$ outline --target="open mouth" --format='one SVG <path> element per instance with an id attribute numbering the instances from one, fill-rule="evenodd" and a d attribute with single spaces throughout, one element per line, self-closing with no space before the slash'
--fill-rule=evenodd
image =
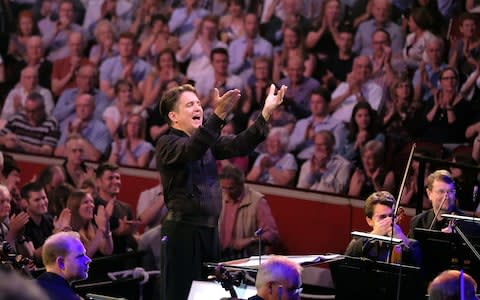
<path id="1" fill-rule="evenodd" d="M 202 120 L 201 119 L 201 117 L 199 116 L 195 116 L 191 119 L 198 121 Z"/>

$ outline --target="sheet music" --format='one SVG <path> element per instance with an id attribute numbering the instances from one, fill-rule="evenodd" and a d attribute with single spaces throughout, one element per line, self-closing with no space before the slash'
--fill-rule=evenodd
<path id="1" fill-rule="evenodd" d="M 303 255 L 285 256 L 288 258 L 300 264 L 311 263 L 326 261 L 343 257 L 343 255 L 337 254 L 329 254 L 325 255 Z M 259 260 L 259 256 L 252 256 L 247 260 L 237 262 L 239 263 L 234 262 L 227 264 L 230 265 L 240 267 L 258 267 Z M 264 262 L 268 260 L 273 255 L 261 255 L 261 261 Z"/>

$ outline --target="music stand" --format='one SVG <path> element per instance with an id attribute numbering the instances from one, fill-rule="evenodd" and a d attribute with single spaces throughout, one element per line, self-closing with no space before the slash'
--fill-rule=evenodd
<path id="1" fill-rule="evenodd" d="M 431 281 L 435 277 L 444 270 L 453 269 L 463 269 L 472 276 L 476 280 L 480 280 L 480 265 L 471 251 L 464 242 L 458 235 L 450 233 L 444 233 L 440 231 L 418 228 L 414 228 L 414 237 L 420 244 L 422 252 L 422 263 L 424 275 L 427 282 Z M 473 239 L 474 246 L 478 249 L 480 240 Z"/>
<path id="2" fill-rule="evenodd" d="M 351 299 L 371 299 L 373 300 L 396 299 L 399 276 L 401 281 L 400 299 L 419 300 L 425 298 L 425 290 L 423 285 L 419 284 L 422 280 L 420 269 L 416 267 L 373 261 L 368 259 L 345 256 L 344 259 L 330 262 L 330 268 L 336 292 L 336 299 L 342 300 Z"/>

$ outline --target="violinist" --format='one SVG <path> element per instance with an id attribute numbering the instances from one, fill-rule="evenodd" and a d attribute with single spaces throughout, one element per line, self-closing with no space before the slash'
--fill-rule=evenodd
<path id="1" fill-rule="evenodd" d="M 429 175 L 427 179 L 427 186 L 426 190 L 429 201 L 432 203 L 432 209 L 427 210 L 414 217 L 411 221 L 409 236 L 413 237 L 415 227 L 416 228 L 420 228 L 441 231 L 447 233 L 452 233 L 453 222 L 442 218 L 442 214 L 452 214 L 463 215 L 465 214 L 456 207 L 456 196 L 455 183 L 451 173 L 446 170 L 437 170 Z M 458 221 L 457 220 L 455 225 L 460 227 L 467 236 L 480 236 L 480 228 L 477 224 Z"/>
<path id="2" fill-rule="evenodd" d="M 392 236 L 392 227 L 393 229 L 393 237 L 402 240 L 402 243 L 393 247 L 392 262 L 418 266 L 420 263 L 420 250 L 418 246 L 418 242 L 413 240 L 409 240 L 397 223 L 392 226 L 392 214 L 395 203 L 395 199 L 393 195 L 386 191 L 379 191 L 371 194 L 365 202 L 364 209 L 366 220 L 368 224 L 372 229 L 371 234 L 386 236 Z M 356 257 L 365 257 L 377 261 L 389 261 L 388 256 L 391 249 L 390 244 L 381 241 L 364 238 L 358 238 L 351 241 L 347 248 L 345 255 Z"/>

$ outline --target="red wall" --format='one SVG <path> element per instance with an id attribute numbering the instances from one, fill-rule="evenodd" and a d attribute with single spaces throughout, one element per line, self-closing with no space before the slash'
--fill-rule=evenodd
<path id="1" fill-rule="evenodd" d="M 342 197 L 313 192 L 298 191 L 293 189 L 275 188 L 258 185 L 251 185 L 256 189 L 265 194 L 278 225 L 282 243 L 288 255 L 302 254 L 343 253 L 350 240 L 350 232 L 355 230 L 362 231 L 370 230 L 366 224 L 361 201 L 349 199 Z M 132 206 L 132 210 L 136 212 L 136 205 L 140 192 L 154 186 L 158 183 L 155 171 L 150 171 L 122 168 L 122 184 L 120 200 L 127 202 Z M 46 158 L 39 158 L 22 155 L 14 155 L 21 170 L 21 177 L 22 183 L 31 180 L 35 173 L 41 170 L 44 166 L 55 163 L 60 164 L 61 160 Z M 409 226 L 402 226 L 407 231 Z M 408 224 L 408 220 L 403 224 Z"/>

